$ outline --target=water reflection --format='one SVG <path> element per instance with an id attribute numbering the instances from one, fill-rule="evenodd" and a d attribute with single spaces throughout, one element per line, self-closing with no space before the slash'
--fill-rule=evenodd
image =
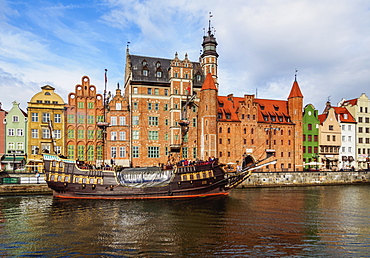
<path id="1" fill-rule="evenodd" d="M 151 257 L 172 256 L 181 257 L 198 256 L 211 257 L 250 256 L 255 257 L 276 256 L 305 257 L 318 256 L 325 257 L 364 256 L 370 251 L 369 240 L 370 236 L 369 221 L 370 202 L 368 197 L 370 186 L 333 186 L 329 187 L 304 187 L 235 190 L 228 196 L 187 200 L 116 201 L 98 200 L 71 200 L 55 199 L 50 196 L 12 197 L 0 197 L 0 256 L 5 257 L 26 255 L 47 256 L 78 256 L 89 255 L 94 256 Z"/>

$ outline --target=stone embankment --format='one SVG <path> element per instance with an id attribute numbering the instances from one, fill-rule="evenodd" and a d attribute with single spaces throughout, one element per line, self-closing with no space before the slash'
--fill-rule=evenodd
<path id="1" fill-rule="evenodd" d="M 364 183 L 370 183 L 370 171 L 316 171 L 312 172 L 254 172 L 247 180 L 242 183 L 239 187 L 243 188 L 248 187 L 257 187 L 300 186 L 325 185 L 353 184 Z"/>

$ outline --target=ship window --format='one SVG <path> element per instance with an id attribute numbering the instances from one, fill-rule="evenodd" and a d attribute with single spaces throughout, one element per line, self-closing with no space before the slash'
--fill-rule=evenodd
<path id="1" fill-rule="evenodd" d="M 63 168 L 63 162 L 60 162 L 59 164 L 59 168 Z"/>
<path id="2" fill-rule="evenodd" d="M 79 183 L 79 178 L 76 177 L 75 179 L 75 183 Z"/>
<path id="3" fill-rule="evenodd" d="M 196 175 L 197 180 L 198 179 L 200 179 L 200 174 L 198 172 Z"/>
<path id="4" fill-rule="evenodd" d="M 60 176 L 58 176 L 57 181 L 60 182 L 62 181 L 62 177 Z"/>
<path id="5" fill-rule="evenodd" d="M 191 174 L 190 176 L 190 180 L 193 180 L 194 179 L 194 175 Z"/>
<path id="6" fill-rule="evenodd" d="M 52 163 L 52 167 L 56 167 L 56 161 L 53 161 Z"/>
<path id="7" fill-rule="evenodd" d="M 205 172 L 203 172 L 202 176 L 203 174 L 203 178 L 206 178 L 207 176 Z"/>
<path id="8" fill-rule="evenodd" d="M 54 181 L 54 175 L 51 175 L 50 177 L 50 181 Z"/>
<path id="9" fill-rule="evenodd" d="M 66 177 L 65 175 L 64 182 L 68 182 L 69 181 L 69 177 L 67 175 Z"/>
<path id="10" fill-rule="evenodd" d="M 87 178 L 83 178 L 82 181 L 82 183 L 86 184 L 87 180 Z"/>
<path id="11" fill-rule="evenodd" d="M 93 184 L 94 183 L 94 179 L 92 178 L 90 178 L 90 184 Z"/>
<path id="12" fill-rule="evenodd" d="M 99 184 L 101 184 L 101 179 L 98 179 L 97 182 Z"/>
<path id="13" fill-rule="evenodd" d="M 186 181 L 187 179 L 187 175 L 183 175 L 183 181 Z"/>

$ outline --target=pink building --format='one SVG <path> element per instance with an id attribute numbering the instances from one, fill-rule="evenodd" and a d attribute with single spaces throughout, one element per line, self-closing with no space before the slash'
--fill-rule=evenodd
<path id="1" fill-rule="evenodd" d="M 7 112 L 6 111 L 2 109 L 2 105 L 0 101 L 0 157 L 4 157 L 3 156 L 5 153 L 5 125 L 4 120 L 7 114 Z M 2 167 L 1 170 L 3 169 Z"/>

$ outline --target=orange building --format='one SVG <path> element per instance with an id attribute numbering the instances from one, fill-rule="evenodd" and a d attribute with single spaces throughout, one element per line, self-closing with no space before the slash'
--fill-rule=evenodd
<path id="1" fill-rule="evenodd" d="M 69 158 L 84 161 L 101 163 L 103 158 L 103 137 L 102 130 L 97 127 L 97 122 L 103 122 L 104 120 L 103 95 L 97 93 L 96 87 L 90 84 L 90 78 L 86 76 L 82 76 L 81 84 L 75 85 L 75 92 L 70 93 L 68 96 L 68 103 L 65 110 L 66 120 L 66 153 Z"/>
<path id="2" fill-rule="evenodd" d="M 109 127 L 107 127 L 106 155 L 106 159 L 110 159 L 110 163 L 112 164 L 124 166 L 130 166 L 129 157 L 129 129 L 128 118 L 129 114 L 128 109 L 128 105 L 122 94 L 118 83 L 116 93 L 110 102 L 109 101 L 108 111 L 106 115 L 106 121 L 109 122 Z"/>

